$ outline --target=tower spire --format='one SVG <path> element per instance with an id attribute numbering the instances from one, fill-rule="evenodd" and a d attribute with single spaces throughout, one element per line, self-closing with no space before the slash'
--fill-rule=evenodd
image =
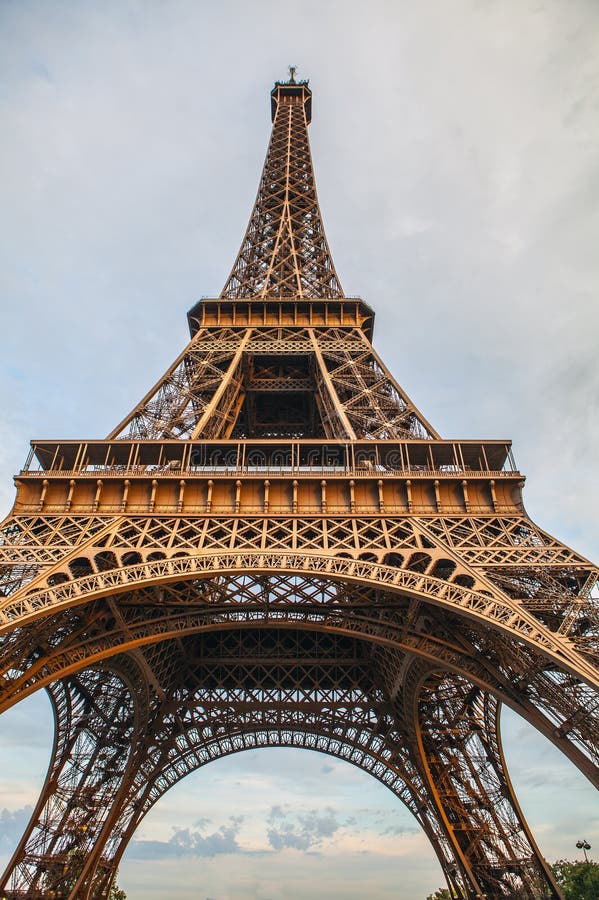
<path id="1" fill-rule="evenodd" d="M 291 296 L 307 299 L 340 298 L 344 296 L 333 262 L 325 234 L 318 202 L 307 129 L 311 119 L 312 94 L 307 81 L 295 81 L 296 66 L 290 66 L 290 79 L 285 82 L 277 81 L 271 93 L 272 131 L 256 200 L 238 256 L 221 294 L 222 298 L 257 298 Z"/>

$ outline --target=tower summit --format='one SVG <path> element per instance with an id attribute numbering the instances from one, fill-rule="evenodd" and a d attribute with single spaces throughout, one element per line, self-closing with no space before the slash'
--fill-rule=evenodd
<path id="1" fill-rule="evenodd" d="M 220 296 L 197 303 L 188 315 L 192 338 L 164 375 L 105 440 L 33 440 L 0 542 L 0 713 L 41 687 L 48 691 L 55 711 L 56 734 L 48 775 L 37 805 L 0 884 L 6 900 L 105 900 L 124 850 L 143 818 L 166 791 L 189 772 L 229 753 L 265 746 L 305 747 L 348 760 L 384 783 L 407 806 L 431 842 L 455 897 L 533 900 L 562 898 L 518 805 L 506 768 L 500 733 L 500 708 L 505 702 L 556 744 L 593 784 L 599 785 L 599 614 L 593 594 L 598 569 L 529 520 L 522 502 L 523 479 L 506 440 L 442 440 L 397 383 L 371 345 L 373 312 L 363 300 L 344 296 L 329 252 L 317 200 L 307 130 L 311 115 L 311 91 L 292 71 L 271 93 L 273 127 L 257 197 L 237 260 Z"/>
<path id="2" fill-rule="evenodd" d="M 295 70 L 291 66 L 291 79 L 286 82 L 276 82 L 271 94 L 272 133 L 254 207 L 239 253 L 220 297 L 233 298 L 295 297 L 309 299 L 340 298 L 344 296 L 331 256 L 325 234 L 317 196 L 307 129 L 311 120 L 312 94 L 307 81 L 295 82 Z"/>

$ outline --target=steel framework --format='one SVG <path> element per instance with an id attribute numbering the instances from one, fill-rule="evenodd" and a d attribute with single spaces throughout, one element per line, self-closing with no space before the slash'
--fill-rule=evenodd
<path id="1" fill-rule="evenodd" d="M 16 504 L 2 526 L 0 626 L 0 712 L 44 686 L 52 698 L 56 727 L 51 767 L 33 816 L 0 883 L 2 897 L 105 899 L 125 847 L 143 817 L 165 791 L 189 772 L 225 754 L 260 746 L 303 746 L 349 760 L 386 784 L 410 809 L 432 843 L 454 895 L 464 898 L 557 898 L 561 895 L 522 815 L 506 769 L 499 728 L 500 705 L 508 704 L 556 744 L 594 784 L 599 783 L 598 605 L 591 592 L 599 574 L 588 561 L 534 525 L 522 504 L 522 480 L 507 442 L 443 441 L 389 373 L 371 345 L 373 311 L 359 298 L 345 298 L 331 258 L 318 205 L 307 132 L 311 116 L 311 90 L 292 76 L 272 89 L 272 135 L 254 209 L 240 251 L 220 298 L 199 302 L 189 313 L 191 341 L 161 379 L 105 441 L 36 441 L 17 482 Z"/>

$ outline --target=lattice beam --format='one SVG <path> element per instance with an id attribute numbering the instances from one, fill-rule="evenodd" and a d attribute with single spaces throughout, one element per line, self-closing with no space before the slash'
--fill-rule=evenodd
<path id="1" fill-rule="evenodd" d="M 140 691 L 137 684 L 137 709 L 130 686 L 119 671 L 107 668 L 88 671 L 52 686 L 50 694 L 53 702 L 56 732 L 53 756 L 43 790 L 30 822 L 0 883 L 1 894 L 8 898 L 25 897 L 45 900 L 49 897 L 86 896 L 79 891 L 95 869 L 94 857 L 103 842 L 102 834 L 110 817 L 110 810 L 126 772 L 130 749 L 142 724 L 139 713 Z M 114 865 L 104 865 L 103 877 L 107 891 L 114 876 Z"/>
<path id="2" fill-rule="evenodd" d="M 338 298 L 343 295 L 326 239 L 317 197 L 307 129 L 311 115 L 311 93 L 306 82 L 299 83 L 277 83 L 272 93 L 273 111 L 273 128 L 255 204 L 241 248 L 221 295 L 225 298 L 267 297 Z"/>
<path id="3" fill-rule="evenodd" d="M 541 897 L 561 898 L 560 893 L 547 866 L 534 842 L 517 803 L 507 774 L 500 740 L 497 702 L 466 681 L 452 676 L 430 676 L 422 687 L 418 705 L 417 732 L 423 767 L 440 813 L 447 825 L 475 896 L 537 899 Z"/>

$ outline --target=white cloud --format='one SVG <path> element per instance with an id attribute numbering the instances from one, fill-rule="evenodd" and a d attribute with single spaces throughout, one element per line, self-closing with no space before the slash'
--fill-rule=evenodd
<path id="1" fill-rule="evenodd" d="M 204 833 L 204 828 L 197 829 L 173 827 L 173 833 L 167 841 L 153 841 L 133 839 L 128 849 L 128 857 L 133 860 L 140 859 L 148 859 L 154 861 L 158 861 L 175 857 L 212 857 L 244 852 L 237 840 L 243 817 L 230 817 L 228 823 L 209 833 Z"/>
<path id="2" fill-rule="evenodd" d="M 0 810 L 0 854 L 10 854 L 14 849 L 30 819 L 34 807 L 28 805 L 19 809 L 14 810 L 10 810 L 6 808 Z"/>

